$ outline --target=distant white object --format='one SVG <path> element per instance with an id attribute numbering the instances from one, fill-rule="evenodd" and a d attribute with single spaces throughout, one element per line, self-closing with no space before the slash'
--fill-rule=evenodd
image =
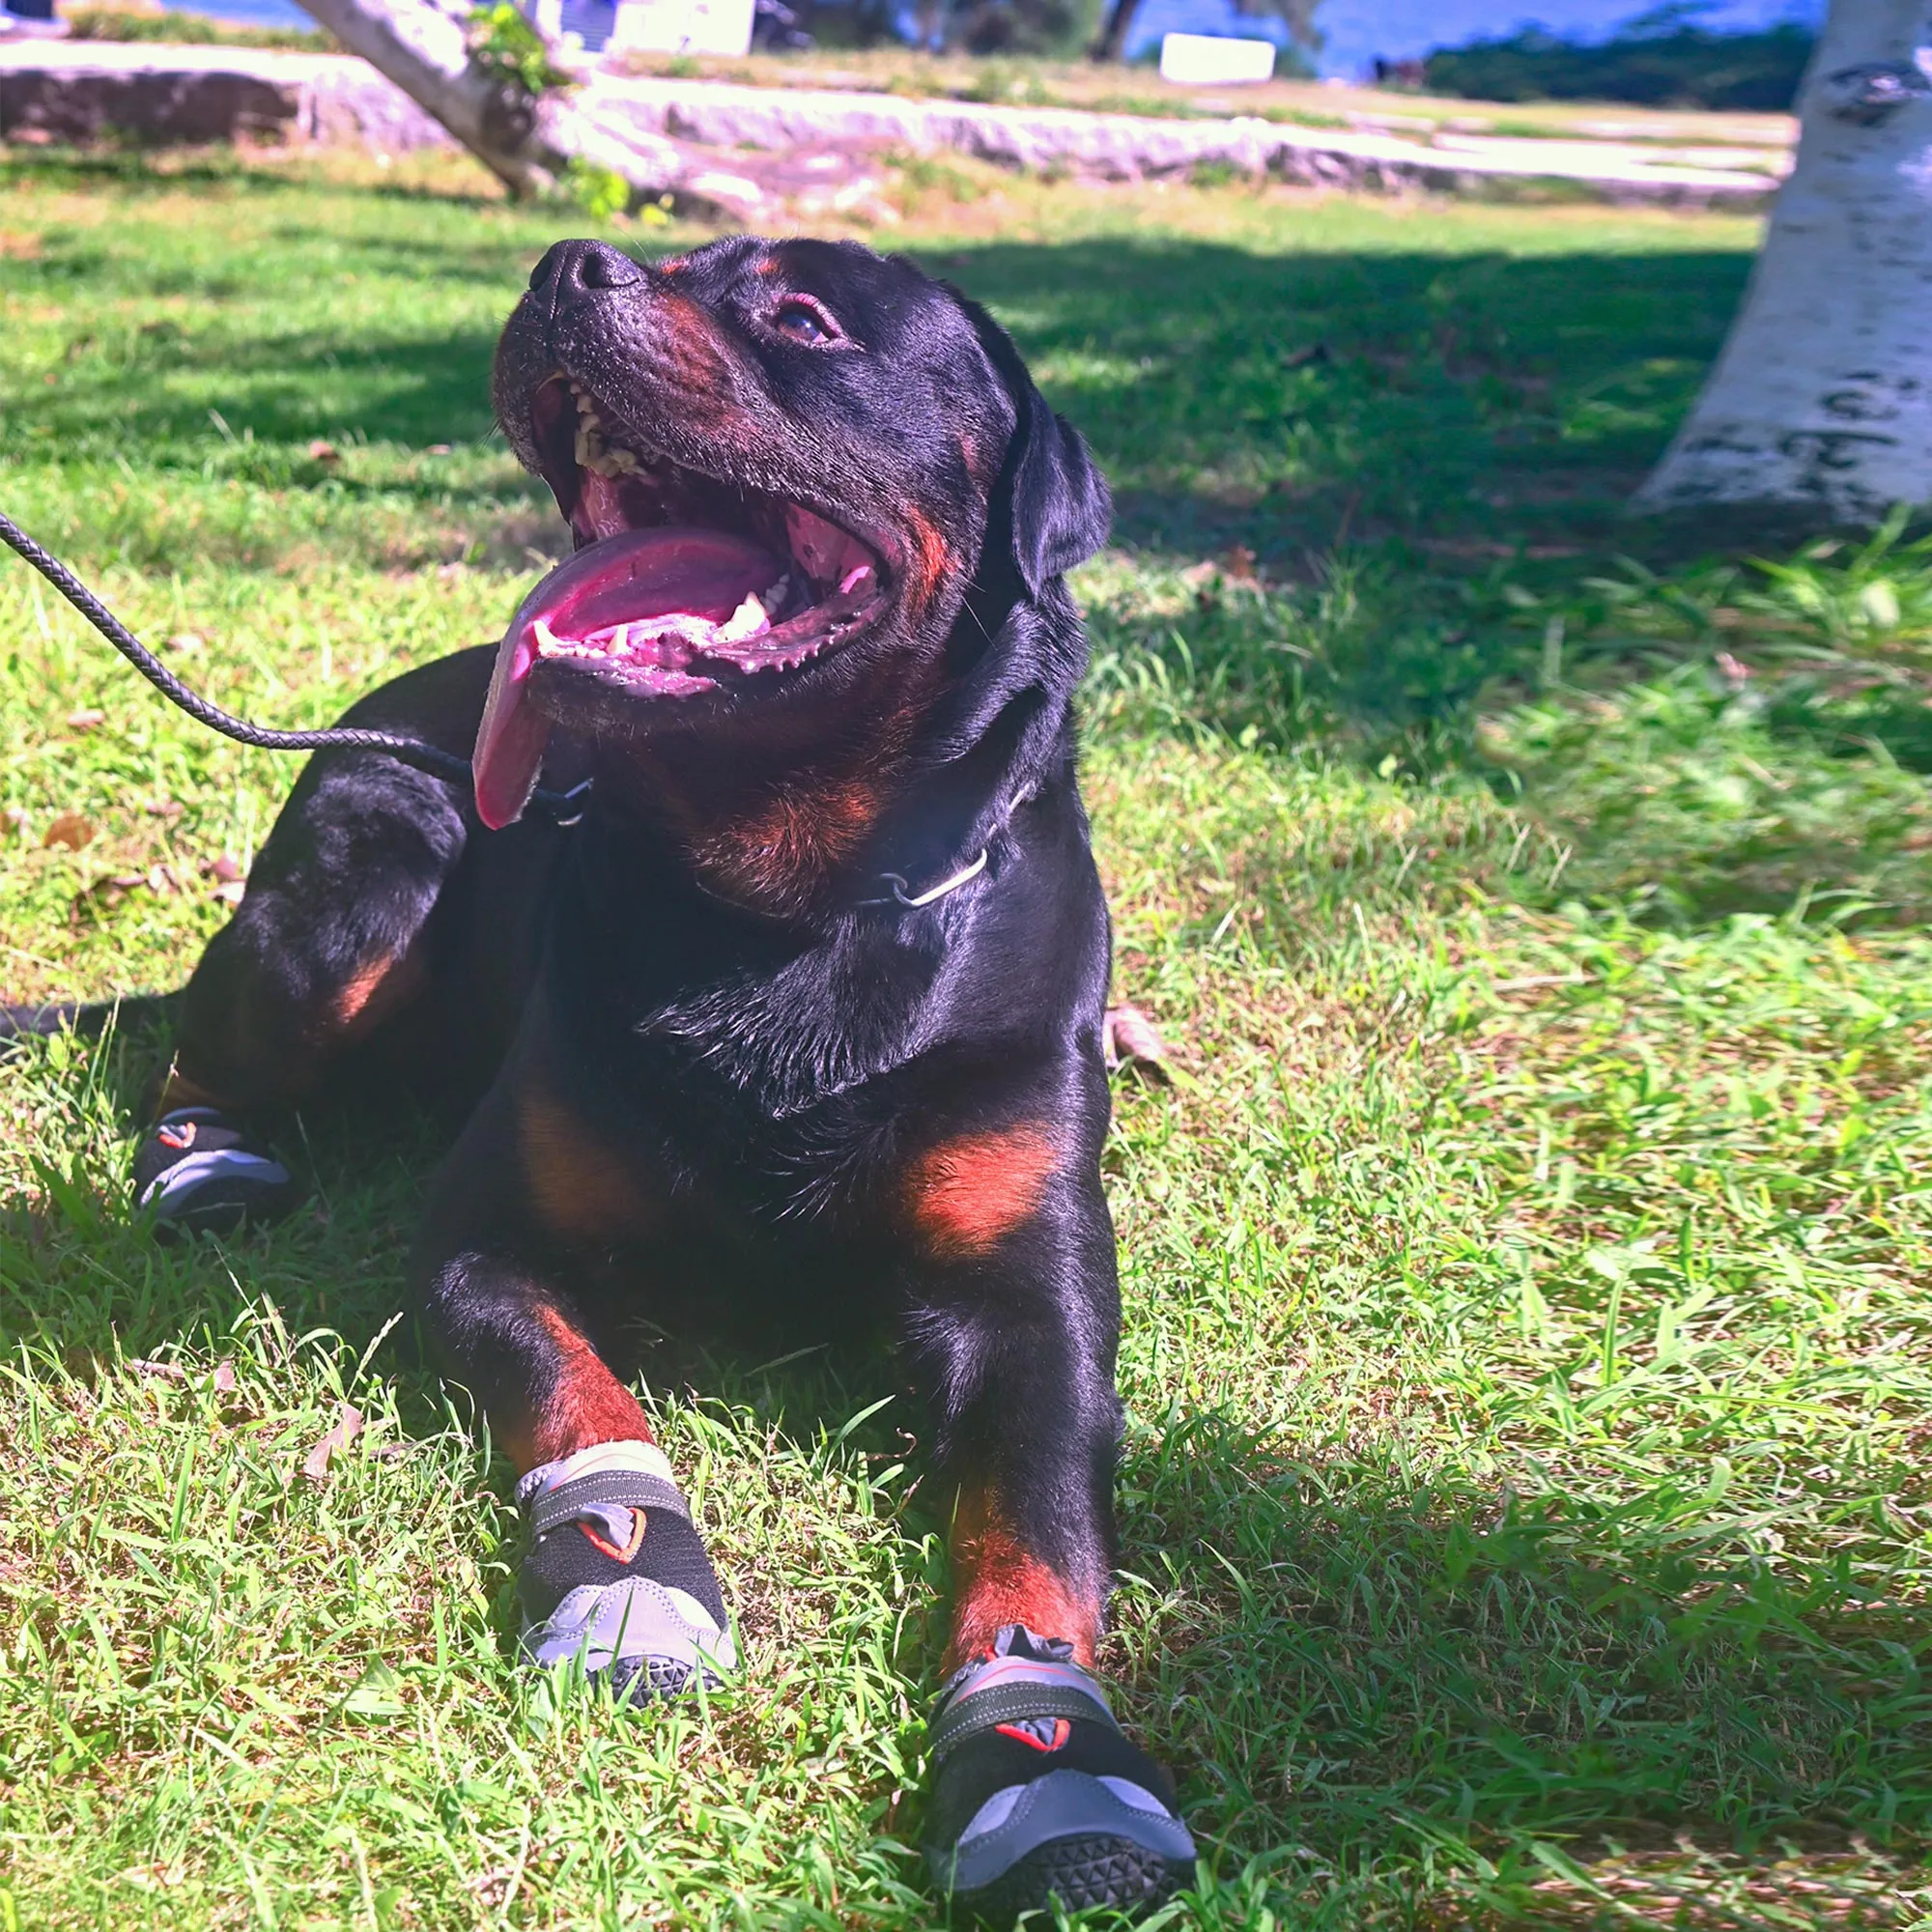
<path id="1" fill-rule="evenodd" d="M 1276 50 L 1274 43 L 1266 40 L 1169 33 L 1162 40 L 1160 72 L 1163 79 L 1180 85 L 1221 85 L 1262 83 L 1272 78 Z"/>
<path id="2" fill-rule="evenodd" d="M 616 0 L 562 0 L 558 10 L 559 31 L 557 38 L 567 46 L 573 40 L 586 54 L 596 54 L 606 47 L 614 30 L 616 15 Z"/>
<path id="3" fill-rule="evenodd" d="M 608 50 L 744 57 L 750 51 L 755 0 L 620 0 Z"/>

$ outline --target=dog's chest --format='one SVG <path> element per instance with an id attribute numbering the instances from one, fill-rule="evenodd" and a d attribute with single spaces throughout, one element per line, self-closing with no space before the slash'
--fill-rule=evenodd
<path id="1" fill-rule="evenodd" d="M 878 1171 L 909 1097 L 907 1074 L 944 1020 L 947 950 L 932 939 L 890 923 L 880 931 L 838 934 L 814 944 L 778 944 L 767 934 L 732 951 L 712 935 L 674 930 L 632 934 L 628 946 L 554 948 L 542 980 L 543 1014 L 530 1078 L 582 1126 L 581 1138 L 600 1151 L 598 1169 L 707 1219 L 795 1229 L 856 1225 L 883 1178 Z M 617 1188 L 608 1179 L 598 1193 L 607 1202 Z"/>

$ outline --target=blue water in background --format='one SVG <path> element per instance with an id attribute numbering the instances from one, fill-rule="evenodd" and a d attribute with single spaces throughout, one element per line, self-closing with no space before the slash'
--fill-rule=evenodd
<path id="1" fill-rule="evenodd" d="M 1506 33 L 1531 22 L 1581 39 L 1605 38 L 1639 10 L 1633 0 L 1534 0 L 1524 7 L 1497 6 L 1494 0 L 1321 0 L 1316 18 L 1325 42 L 1314 64 L 1323 75 L 1353 79 L 1368 73 L 1375 59 L 1420 58 L 1433 48 Z M 1269 16 L 1251 18 L 1237 13 L 1233 0 L 1144 0 L 1129 47 L 1130 55 L 1148 50 L 1168 31 L 1242 35 L 1284 40 L 1279 21 Z M 1814 26 L 1823 19 L 1824 0 L 1719 0 L 1698 14 L 1698 25 L 1734 30 L 1757 28 L 1789 18 Z M 291 0 L 196 0 L 190 11 L 254 25 L 310 27 L 314 21 Z"/>

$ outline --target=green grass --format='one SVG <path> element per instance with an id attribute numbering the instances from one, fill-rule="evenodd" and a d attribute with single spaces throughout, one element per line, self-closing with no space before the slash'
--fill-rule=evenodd
<path id="1" fill-rule="evenodd" d="M 1086 700 L 1089 790 L 1119 929 L 1118 985 L 1165 1027 L 1183 1076 L 1172 1090 L 1122 1086 L 1108 1167 L 1126 1288 L 1123 1574 L 1105 1657 L 1127 1718 L 1177 1770 L 1207 1862 L 1177 1927 L 1924 1923 L 1932 1814 L 1932 551 L 1899 531 L 1863 544 L 1720 554 L 1616 510 L 1692 392 L 1742 286 L 1754 232 L 1726 219 L 1012 185 L 966 208 L 928 207 L 895 238 L 996 308 L 1117 479 L 1121 543 L 1078 578 L 1097 649 Z M 889 1362 L 654 1356 L 648 1397 L 711 1535 L 750 1661 L 741 1689 L 644 1719 L 559 1698 L 514 1668 L 508 1473 L 469 1414 L 397 1350 L 401 1258 L 435 1137 L 413 1121 L 303 1119 L 287 1138 L 315 1193 L 288 1225 L 234 1244 L 156 1250 L 126 1219 L 127 1140 L 157 1045 L 136 1036 L 36 1048 L 0 1067 L 0 1926 L 932 1925 L 913 1841 L 945 1563 L 918 1438 Z M 582 222 L 430 183 L 38 156 L 0 162 L 0 503 L 80 565 L 213 695 L 260 719 L 319 722 L 391 670 L 496 633 L 555 537 L 490 425 L 484 384 L 492 335 L 541 247 Z M 171 984 L 225 913 L 216 862 L 247 863 L 294 766 L 213 739 L 167 710 L 21 568 L 0 568 L 0 980 L 15 998 Z M 366 1426 L 319 1481 L 299 1470 L 349 1402 Z"/>

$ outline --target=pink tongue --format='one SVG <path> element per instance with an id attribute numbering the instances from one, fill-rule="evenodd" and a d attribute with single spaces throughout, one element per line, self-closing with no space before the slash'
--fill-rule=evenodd
<path id="1" fill-rule="evenodd" d="M 662 527 L 623 532 L 581 551 L 539 582 L 518 609 L 499 648 L 473 754 L 473 778 L 478 813 L 487 827 L 497 830 L 519 819 L 536 783 L 551 724 L 525 703 L 526 681 L 538 656 L 537 628 L 540 621 L 558 639 L 576 641 L 618 622 L 676 615 L 721 624 L 751 595 L 767 588 L 784 569 L 771 554 L 744 537 L 696 528 Z"/>

